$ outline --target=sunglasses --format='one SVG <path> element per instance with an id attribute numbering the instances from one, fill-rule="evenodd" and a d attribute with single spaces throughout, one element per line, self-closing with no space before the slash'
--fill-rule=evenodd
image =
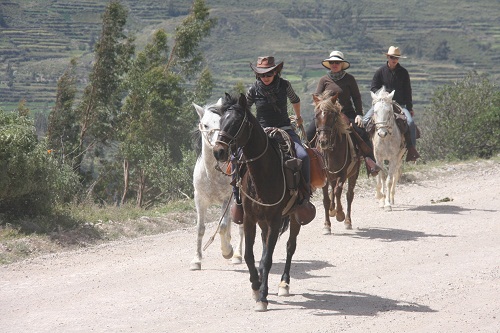
<path id="1" fill-rule="evenodd" d="M 265 77 L 272 77 L 276 74 L 273 72 L 275 71 L 261 74 L 256 75 L 260 78 Z"/>
<path id="2" fill-rule="evenodd" d="M 399 57 L 391 56 L 388 57 L 393 60 L 399 59 Z"/>
<path id="3" fill-rule="evenodd" d="M 329 61 L 329 64 L 333 64 L 338 65 L 342 63 L 339 61 Z"/>

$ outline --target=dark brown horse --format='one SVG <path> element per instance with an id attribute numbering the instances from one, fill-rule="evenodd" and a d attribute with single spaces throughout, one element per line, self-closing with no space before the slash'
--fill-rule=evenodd
<path id="1" fill-rule="evenodd" d="M 342 108 L 337 99 L 337 95 L 331 96 L 331 91 L 327 91 L 321 95 L 313 95 L 315 110 L 315 123 L 317 131 L 315 145 L 323 154 L 327 171 L 328 182 L 323 188 L 323 202 L 325 210 L 325 220 L 323 234 L 331 234 L 331 227 L 330 216 L 335 216 L 338 222 L 344 221 L 345 229 L 352 229 L 351 214 L 351 207 L 354 196 L 354 190 L 359 173 L 361 162 L 354 149 L 354 145 L 351 139 L 350 134 L 349 120 L 341 112 Z M 348 186 L 346 195 L 347 203 L 347 215 L 344 213 L 341 201 L 341 197 L 346 179 Z M 332 191 L 328 192 L 331 186 Z"/>
<path id="2" fill-rule="evenodd" d="M 283 213 L 292 197 L 287 189 L 283 169 L 283 160 L 281 151 L 277 146 L 276 141 L 269 137 L 256 119 L 247 107 L 246 97 L 242 94 L 238 97 L 232 97 L 227 94 L 221 108 L 222 112 L 219 136 L 213 150 L 215 158 L 219 161 L 224 162 L 228 160 L 231 154 L 241 148 L 242 154 L 238 161 L 239 166 L 245 167 L 246 171 L 240 180 L 241 184 L 240 189 L 244 214 L 243 221 L 245 240 L 245 249 L 244 258 L 249 269 L 251 286 L 256 304 L 255 311 L 266 311 L 268 304 L 268 277 L 271 269 L 273 253 L 279 236 L 287 229 L 289 224 L 290 234 L 287 244 L 287 255 L 285 269 L 281 279 L 278 296 L 288 295 L 288 286 L 290 282 L 290 270 L 292 257 L 296 248 L 296 240 L 301 227 L 292 213 L 287 217 L 283 217 Z M 263 249 L 258 271 L 256 267 L 253 248 L 255 241 L 257 223 L 261 230 Z"/>

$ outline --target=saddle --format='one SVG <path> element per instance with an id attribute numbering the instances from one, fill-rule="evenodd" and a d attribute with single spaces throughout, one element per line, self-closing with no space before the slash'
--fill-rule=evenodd
<path id="1" fill-rule="evenodd" d="M 299 224 L 303 225 L 307 224 L 313 220 L 316 214 L 315 206 L 307 200 L 311 194 L 311 189 L 306 187 L 306 183 L 301 171 L 302 167 L 302 161 L 296 157 L 295 145 L 286 131 L 276 128 L 264 128 L 267 135 L 276 141 L 279 148 L 283 153 L 284 164 L 284 172 L 287 188 L 290 192 L 291 197 L 281 215 L 285 216 L 290 214 L 294 214 L 296 220 Z M 305 147 L 306 151 L 309 148 Z M 326 181 L 326 173 L 325 178 Z"/>

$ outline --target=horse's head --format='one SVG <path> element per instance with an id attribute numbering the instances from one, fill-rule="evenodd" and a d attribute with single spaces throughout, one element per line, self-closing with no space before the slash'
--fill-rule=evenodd
<path id="1" fill-rule="evenodd" d="M 395 91 L 393 90 L 390 94 L 386 91 L 384 86 L 375 93 L 371 92 L 373 109 L 374 109 L 373 119 L 376 127 L 376 134 L 383 138 L 392 133 L 392 129 L 394 122 L 394 117 L 392 105 L 392 99 L 394 95 Z"/>
<path id="2" fill-rule="evenodd" d="M 203 147 L 210 148 L 214 145 L 219 133 L 220 127 L 219 129 L 220 123 L 221 113 L 222 99 L 219 99 L 217 103 L 209 105 L 202 107 L 194 103 L 192 103 L 199 117 L 199 121 L 198 130 L 201 136 L 199 136 L 202 140 Z"/>
<path id="3" fill-rule="evenodd" d="M 333 147 L 333 139 L 336 134 L 344 134 L 347 130 L 347 125 L 343 120 L 341 111 L 342 107 L 338 101 L 338 93 L 332 96 L 330 91 L 326 91 L 320 95 L 313 94 L 313 98 L 315 109 L 315 114 L 314 119 L 317 133 L 316 136 L 317 147 L 323 150 Z"/>
<path id="4" fill-rule="evenodd" d="M 213 151 L 215 158 L 219 161 L 224 162 L 228 160 L 231 153 L 236 151 L 238 147 L 243 147 L 247 142 L 250 136 L 252 127 L 250 122 L 248 120 L 247 102 L 244 93 L 237 97 L 226 93 L 221 108 L 222 115 L 220 121 L 220 131 L 216 142 Z"/>

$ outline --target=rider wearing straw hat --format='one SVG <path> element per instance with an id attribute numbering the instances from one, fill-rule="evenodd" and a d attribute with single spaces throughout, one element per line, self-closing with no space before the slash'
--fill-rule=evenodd
<path id="1" fill-rule="evenodd" d="M 373 153 L 372 144 L 368 135 L 361 125 L 363 113 L 362 100 L 358 85 L 354 76 L 345 71 L 350 67 L 350 63 L 346 60 L 343 53 L 339 51 L 332 51 L 329 57 L 323 60 L 321 64 L 330 71 L 319 80 L 315 93 L 319 95 L 326 91 L 331 91 L 333 96 L 338 93 L 338 100 L 342 107 L 342 112 L 349 120 L 353 128 L 352 138 L 357 144 L 365 158 L 366 169 L 369 175 L 376 176 L 381 169 L 375 162 Z M 316 133 L 316 127 L 313 120 L 307 128 L 307 137 L 308 141 L 312 141 Z"/>
<path id="2" fill-rule="evenodd" d="M 402 56 L 399 47 L 390 46 L 386 54 L 387 58 L 387 62 L 376 71 L 371 82 L 371 92 L 377 92 L 383 85 L 388 92 L 395 90 L 394 99 L 402 108 L 402 110 L 406 117 L 409 128 L 409 137 L 405 134 L 406 143 L 408 151 L 407 152 L 406 161 L 416 161 L 420 156 L 416 149 L 416 126 L 413 119 L 414 115 L 412 97 L 412 91 L 409 73 L 399 62 L 399 58 L 407 58 Z M 373 114 L 373 107 L 365 115 L 363 119 L 364 127 L 368 124 Z"/>

